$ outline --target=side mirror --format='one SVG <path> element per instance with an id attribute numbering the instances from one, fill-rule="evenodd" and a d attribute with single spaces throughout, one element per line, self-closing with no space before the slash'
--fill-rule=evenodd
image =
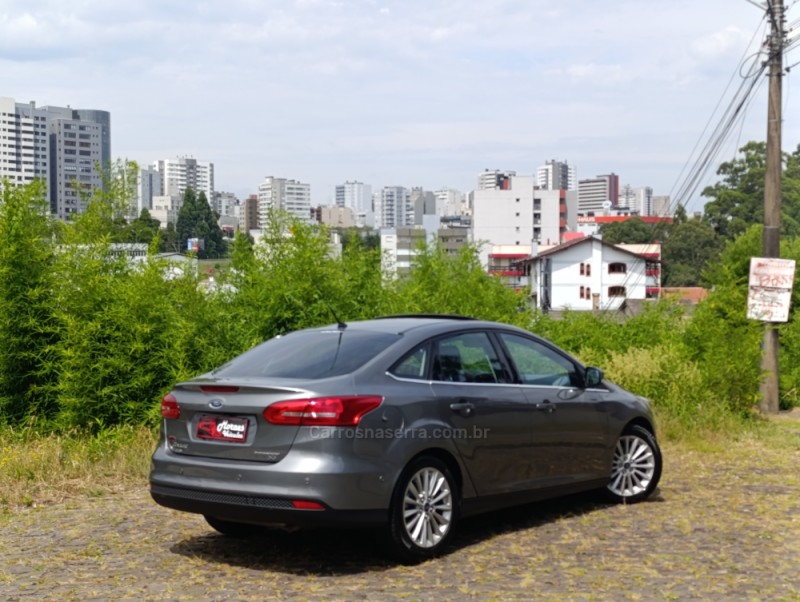
<path id="1" fill-rule="evenodd" d="M 603 372 L 601 369 L 594 367 L 587 367 L 585 371 L 584 380 L 585 388 L 589 388 L 596 387 L 602 383 L 604 376 Z"/>

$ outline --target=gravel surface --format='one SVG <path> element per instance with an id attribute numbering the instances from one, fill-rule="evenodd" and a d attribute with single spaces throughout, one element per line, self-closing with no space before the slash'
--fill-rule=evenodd
<path id="1" fill-rule="evenodd" d="M 665 469 L 660 490 L 652 501 L 630 506 L 605 505 L 592 495 L 574 496 L 463 521 L 447 555 L 416 566 L 403 566 L 385 560 L 370 533 L 324 531 L 293 533 L 263 531 L 246 540 L 229 539 L 214 533 L 201 517 L 160 508 L 151 501 L 145 485 L 107 497 L 73 499 L 58 505 L 7 512 L 0 516 L 0 600 L 8 602 L 35 600 L 59 601 L 152 600 L 211 601 L 236 600 L 510 600 L 800 600 L 800 444 L 791 450 L 753 446 L 709 454 L 668 447 L 665 451 Z"/>

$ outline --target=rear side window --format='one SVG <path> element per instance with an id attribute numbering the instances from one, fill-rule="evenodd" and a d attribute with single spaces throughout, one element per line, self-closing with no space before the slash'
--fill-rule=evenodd
<path id="1" fill-rule="evenodd" d="M 318 379 L 346 374 L 358 369 L 398 340 L 401 335 L 364 331 L 333 330 L 329 331 L 301 331 L 268 340 L 231 361 L 214 372 L 218 377 L 266 377 Z"/>
<path id="2" fill-rule="evenodd" d="M 404 358 L 389 371 L 397 377 L 415 379 L 424 379 L 428 352 L 428 345 L 418 348 Z"/>
<path id="3" fill-rule="evenodd" d="M 507 383 L 511 380 L 486 332 L 467 332 L 439 339 L 436 346 L 436 354 L 434 358 L 432 380 L 439 381 L 478 383 Z"/>

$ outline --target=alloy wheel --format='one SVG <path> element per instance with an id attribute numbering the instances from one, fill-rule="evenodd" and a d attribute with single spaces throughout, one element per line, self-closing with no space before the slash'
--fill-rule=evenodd
<path id="1" fill-rule="evenodd" d="M 654 452 L 648 441 L 636 435 L 623 435 L 617 443 L 612 463 L 611 483 L 607 487 L 613 494 L 623 499 L 633 497 L 643 493 L 647 490 L 656 472 L 656 460 Z"/>
<path id="2" fill-rule="evenodd" d="M 446 535 L 450 528 L 453 516 L 453 495 L 445 475 L 437 469 L 432 467 L 425 467 L 416 472 L 409 480 L 404 492 L 402 504 L 403 522 L 406 532 L 413 543 L 422 548 L 431 548 L 437 545 Z"/>

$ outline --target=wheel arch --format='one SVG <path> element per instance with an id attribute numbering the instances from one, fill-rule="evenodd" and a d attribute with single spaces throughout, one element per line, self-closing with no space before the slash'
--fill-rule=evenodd
<path id="1" fill-rule="evenodd" d="M 621 432 L 623 433 L 630 430 L 634 426 L 639 426 L 643 428 L 649 432 L 655 437 L 656 433 L 654 424 L 649 420 L 641 416 L 639 416 L 627 422 Z"/>
<path id="2" fill-rule="evenodd" d="M 458 490 L 458 499 L 460 504 L 464 496 L 465 492 L 465 488 L 470 486 L 465 480 L 462 468 L 455 456 L 449 451 L 443 448 L 437 447 L 423 449 L 407 460 L 403 469 L 397 479 L 394 486 L 397 487 L 397 481 L 405 470 L 406 467 L 418 459 L 426 456 L 436 458 L 445 463 L 456 481 L 456 485 Z"/>

